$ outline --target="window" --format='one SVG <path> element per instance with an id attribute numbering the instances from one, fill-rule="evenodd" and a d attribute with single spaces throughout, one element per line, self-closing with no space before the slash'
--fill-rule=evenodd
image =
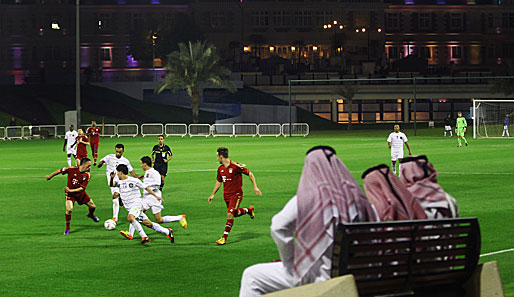
<path id="1" fill-rule="evenodd" d="M 268 26 L 269 22 L 268 21 L 268 12 L 266 11 L 256 11 L 252 16 L 252 25 L 262 27 Z"/>
<path id="2" fill-rule="evenodd" d="M 321 26 L 325 24 L 331 23 L 334 20 L 333 13 L 329 11 L 318 11 L 316 12 L 315 13 L 315 19 L 316 25 L 320 27 Z"/>
<path id="3" fill-rule="evenodd" d="M 455 46 L 451 48 L 451 53 L 452 59 L 461 59 L 462 57 L 462 47 L 460 46 Z"/>
<path id="4" fill-rule="evenodd" d="M 462 14 L 460 13 L 451 13 L 450 16 L 450 25 L 451 29 L 461 29 L 462 27 Z"/>
<path id="5" fill-rule="evenodd" d="M 387 13 L 386 16 L 386 27 L 389 29 L 398 29 L 399 27 L 399 17 L 398 13 Z"/>
<path id="6" fill-rule="evenodd" d="M 293 25 L 301 27 L 311 27 L 312 25 L 312 12 L 308 11 L 296 11 L 295 13 L 294 11 Z"/>
<path id="7" fill-rule="evenodd" d="M 109 13 L 100 13 L 98 16 L 98 21 L 97 26 L 98 24 L 98 29 L 102 31 L 108 31 L 111 29 L 112 25 L 112 15 Z"/>
<path id="8" fill-rule="evenodd" d="M 291 13 L 287 11 L 274 11 L 272 14 L 272 19 L 273 25 L 278 26 L 284 26 L 286 27 L 291 25 Z"/>
<path id="9" fill-rule="evenodd" d="M 391 59 L 398 59 L 399 57 L 399 48 L 397 47 L 388 47 L 388 58 Z"/>
<path id="10" fill-rule="evenodd" d="M 111 61 L 111 48 L 101 48 L 100 51 L 100 60 L 103 61 Z"/>
<path id="11" fill-rule="evenodd" d="M 494 20 L 493 15 L 494 14 L 490 13 L 488 15 L 488 26 L 489 28 L 493 28 L 494 26 Z"/>
<path id="12" fill-rule="evenodd" d="M 502 17 L 503 28 L 514 28 L 514 13 L 504 13 L 503 12 Z"/>
<path id="13" fill-rule="evenodd" d="M 431 25 L 430 18 L 431 18 L 431 14 L 429 13 L 420 13 L 419 16 L 418 23 L 419 29 L 430 29 Z"/>

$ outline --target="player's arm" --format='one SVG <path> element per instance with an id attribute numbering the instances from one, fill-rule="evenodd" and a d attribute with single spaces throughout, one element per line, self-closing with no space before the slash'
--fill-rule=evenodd
<path id="1" fill-rule="evenodd" d="M 81 187 L 73 189 L 69 189 L 69 187 L 66 187 L 64 188 L 67 193 L 75 193 L 80 192 L 82 191 L 86 189 L 82 187 Z"/>
<path id="2" fill-rule="evenodd" d="M 48 180 L 52 179 L 52 178 L 62 172 L 60 171 L 63 169 L 59 169 L 53 172 L 49 175 L 46 176 L 46 180 Z"/>
<path id="3" fill-rule="evenodd" d="M 88 145 L 90 144 L 89 141 L 84 141 L 81 139 L 78 141 L 83 144 Z"/>
<path id="4" fill-rule="evenodd" d="M 155 162 L 155 150 L 153 150 L 151 156 L 152 162 Z"/>
<path id="5" fill-rule="evenodd" d="M 214 197 L 214 196 L 221 186 L 222 184 L 221 182 L 217 180 L 212 193 L 208 198 L 208 203 L 212 203 L 211 202 Z"/>
<path id="6" fill-rule="evenodd" d="M 391 149 L 391 142 L 388 141 L 387 144 L 388 144 L 388 148 Z"/>
<path id="7" fill-rule="evenodd" d="M 408 143 L 408 141 L 406 141 L 405 144 L 409 152 L 409 155 L 413 155 L 412 154 L 410 147 Z"/>
<path id="8" fill-rule="evenodd" d="M 138 176 L 140 175 L 138 175 L 132 170 L 130 173 L 132 176 L 138 179 L 140 179 L 144 177 L 144 175 Z"/>
<path id="9" fill-rule="evenodd" d="M 165 164 L 166 163 L 172 159 L 172 154 L 171 150 L 166 151 L 169 152 L 169 157 L 165 159 L 164 160 Z"/>
<path id="10" fill-rule="evenodd" d="M 67 143 L 67 139 L 65 136 L 63 148 L 63 152 L 67 151 L 66 150 Z"/>
<path id="11" fill-rule="evenodd" d="M 253 173 L 250 170 L 249 175 L 249 177 L 252 182 L 254 190 L 254 191 L 258 197 L 262 196 L 262 192 L 261 191 L 258 187 L 256 183 L 255 177 Z"/>
<path id="12" fill-rule="evenodd" d="M 110 177 L 110 184 L 109 182 L 110 187 L 117 187 L 118 185 L 114 180 L 114 178 L 116 174 L 115 172 L 111 172 L 110 175 L 111 179 Z"/>
<path id="13" fill-rule="evenodd" d="M 100 160 L 100 162 L 98 164 L 98 168 L 100 168 L 104 165 L 103 164 L 107 163 L 103 160 L 104 159 Z"/>
<path id="14" fill-rule="evenodd" d="M 146 187 L 145 190 L 152 195 L 158 200 L 163 202 L 163 203 L 165 202 L 164 199 L 163 199 L 155 194 L 155 192 L 148 187 Z"/>

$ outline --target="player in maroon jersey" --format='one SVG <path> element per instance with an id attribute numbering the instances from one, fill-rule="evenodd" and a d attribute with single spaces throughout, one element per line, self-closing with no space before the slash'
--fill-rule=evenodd
<path id="1" fill-rule="evenodd" d="M 87 158 L 87 152 L 86 145 L 89 145 L 90 143 L 87 137 L 84 133 L 82 129 L 77 129 L 78 135 L 76 139 L 77 148 L 76 159 L 76 164 L 80 164 L 80 160 L 83 158 Z"/>
<path id="2" fill-rule="evenodd" d="M 96 121 L 92 121 L 91 126 L 86 130 L 86 134 L 89 138 L 90 140 L 90 144 L 94 162 L 93 166 L 96 166 L 97 159 L 98 155 L 99 139 L 99 137 L 101 130 L 96 124 Z"/>
<path id="3" fill-rule="evenodd" d="M 66 227 L 64 235 L 68 235 L 70 232 L 70 228 L 71 214 L 73 210 L 74 203 L 76 202 L 80 205 L 85 204 L 89 207 L 89 212 L 87 216 L 97 223 L 99 220 L 94 214 L 96 206 L 92 200 L 85 191 L 90 179 L 90 175 L 89 171 L 91 167 L 91 160 L 87 158 L 82 158 L 79 167 L 66 167 L 55 171 L 49 175 L 46 176 L 46 180 L 50 180 L 55 176 L 59 174 L 67 174 L 67 187 L 64 188 L 65 194 L 65 202 L 66 210 L 65 214 L 66 222 Z"/>
<path id="4" fill-rule="evenodd" d="M 223 183 L 224 191 L 224 199 L 227 206 L 227 220 L 223 236 L 215 242 L 219 245 L 223 245 L 226 243 L 227 237 L 234 223 L 234 217 L 242 216 L 242 215 L 248 214 L 252 220 L 255 215 L 253 206 L 246 208 L 239 208 L 240 204 L 243 198 L 242 183 L 242 174 L 248 175 L 253 184 L 254 190 L 257 196 L 262 196 L 262 193 L 256 183 L 253 173 L 251 172 L 241 164 L 231 161 L 228 156 L 228 148 L 220 147 L 217 151 L 217 158 L 221 165 L 219 167 L 217 173 L 217 181 L 212 193 L 208 198 L 208 202 L 211 203 L 212 199 Z"/>

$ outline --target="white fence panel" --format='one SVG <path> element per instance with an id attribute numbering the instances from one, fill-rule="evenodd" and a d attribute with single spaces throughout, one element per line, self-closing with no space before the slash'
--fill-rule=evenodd
<path id="1" fill-rule="evenodd" d="M 289 123 L 286 123 L 282 125 L 282 132 L 284 136 L 285 137 L 292 136 L 301 136 L 306 137 L 309 133 L 309 125 L 306 123 L 293 123 L 291 129 L 291 134 L 290 131 L 290 127 Z"/>
<path id="2" fill-rule="evenodd" d="M 65 137 L 66 129 L 65 125 L 57 125 L 56 128 L 56 137 L 59 138 L 63 138 Z"/>
<path id="3" fill-rule="evenodd" d="M 257 136 L 258 132 L 258 128 L 257 124 L 251 123 L 238 123 L 234 124 L 234 134 L 236 137 L 239 136 L 249 136 L 253 137 Z"/>
<path id="4" fill-rule="evenodd" d="M 190 136 L 190 137 L 197 136 L 201 136 L 208 137 L 211 133 L 211 125 L 207 124 L 190 124 L 188 128 L 188 132 Z"/>
<path id="5" fill-rule="evenodd" d="M 136 124 L 118 124 L 116 128 L 118 137 L 126 136 L 131 137 L 135 137 L 138 135 L 139 131 L 139 126 Z"/>
<path id="6" fill-rule="evenodd" d="M 164 133 L 164 125 L 160 123 L 150 123 L 146 124 L 146 123 L 141 125 L 141 134 L 143 137 L 148 136 L 156 136 L 163 135 Z"/>
<path id="7" fill-rule="evenodd" d="M 1 140 L 5 140 L 6 138 L 6 132 L 5 127 L 0 127 L 0 138 Z"/>
<path id="8" fill-rule="evenodd" d="M 264 136 L 271 136 L 278 137 L 282 135 L 282 126 L 279 124 L 267 123 L 269 124 L 259 124 L 258 127 L 258 133 L 259 137 Z"/>
<path id="9" fill-rule="evenodd" d="M 23 134 L 23 138 L 27 139 L 32 138 L 43 138 L 41 139 L 53 138 L 57 137 L 57 126 L 53 125 L 45 125 L 35 126 L 29 125 L 31 126 L 23 126 L 22 130 Z"/>
<path id="10" fill-rule="evenodd" d="M 166 124 L 165 127 L 165 135 L 166 137 L 173 136 L 179 136 L 183 137 L 187 135 L 188 131 L 187 125 L 185 124 Z"/>
<path id="11" fill-rule="evenodd" d="M 22 126 L 9 126 L 11 127 L 6 127 L 6 129 L 7 139 L 11 140 L 12 139 L 22 139 L 23 135 L 23 130 Z"/>
<path id="12" fill-rule="evenodd" d="M 117 136 L 117 126 L 114 124 L 104 124 L 102 127 L 102 136 L 105 137 L 109 137 L 111 138 Z"/>
<path id="13" fill-rule="evenodd" d="M 213 137 L 220 136 L 227 136 L 231 137 L 234 136 L 234 125 L 232 124 L 213 124 L 211 128 L 211 135 L 212 133 Z"/>

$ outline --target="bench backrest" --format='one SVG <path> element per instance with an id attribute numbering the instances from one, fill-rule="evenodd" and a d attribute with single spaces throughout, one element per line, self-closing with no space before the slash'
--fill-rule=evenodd
<path id="1" fill-rule="evenodd" d="M 403 221 L 372 223 L 340 224 L 335 236 L 332 269 L 332 277 L 348 274 L 354 275 L 361 296 L 384 293 L 402 292 L 431 287 L 460 284 L 464 283 L 472 274 L 478 262 L 481 238 L 477 218 L 460 218 L 458 219 Z"/>

